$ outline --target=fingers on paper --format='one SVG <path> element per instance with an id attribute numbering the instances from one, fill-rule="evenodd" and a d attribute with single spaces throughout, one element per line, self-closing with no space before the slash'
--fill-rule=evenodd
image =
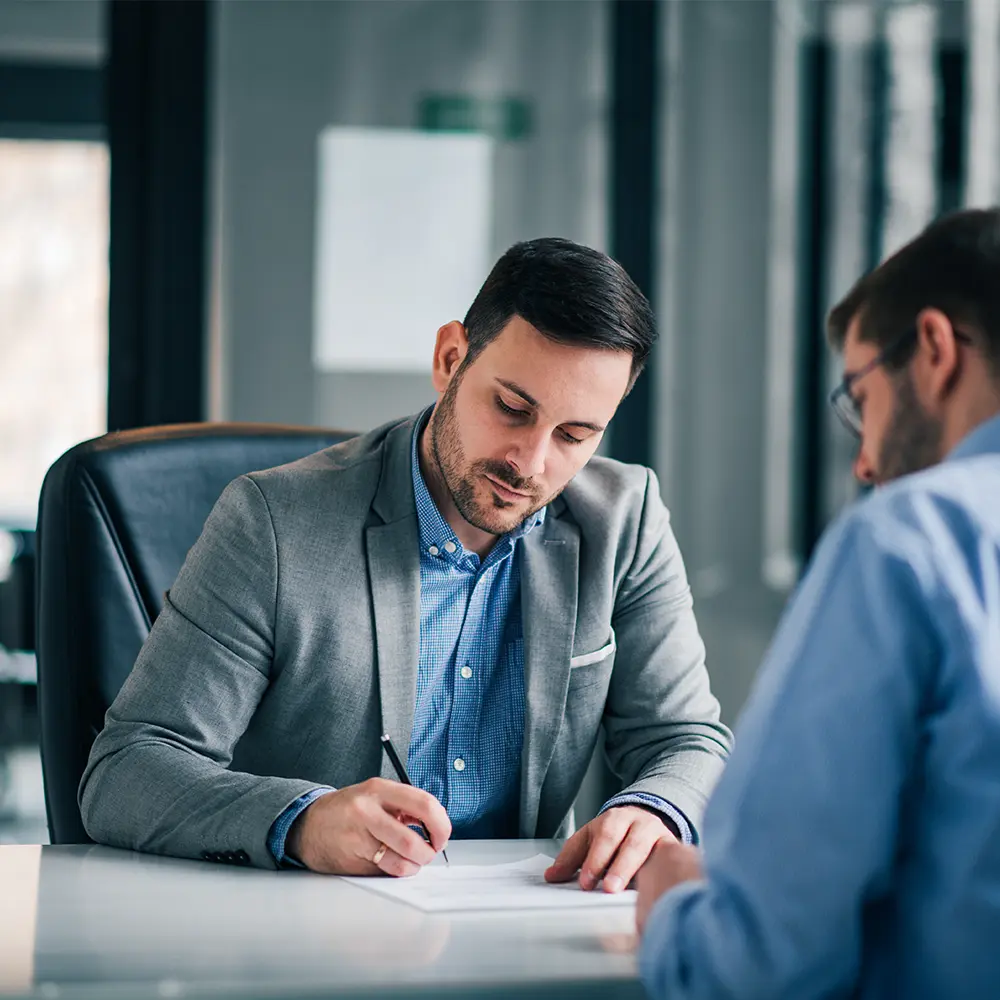
<path id="1" fill-rule="evenodd" d="M 580 884 L 584 890 L 595 889 L 615 857 L 620 846 L 627 836 L 630 825 L 612 812 L 602 817 L 592 837 L 589 851 L 581 865 Z"/>
<path id="2" fill-rule="evenodd" d="M 548 882 L 560 882 L 567 881 L 575 877 L 587 855 L 590 843 L 590 829 L 588 824 L 572 835 L 566 842 L 554 862 L 546 871 L 544 877 Z"/>
<path id="3" fill-rule="evenodd" d="M 650 855 L 657 842 L 657 835 L 642 824 L 633 824 L 618 847 L 613 859 L 607 866 L 603 878 L 603 889 L 608 892 L 617 892 L 627 887 Z"/>

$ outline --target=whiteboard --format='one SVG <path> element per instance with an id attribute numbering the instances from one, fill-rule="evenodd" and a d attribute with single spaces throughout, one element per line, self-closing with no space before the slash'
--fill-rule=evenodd
<path id="1" fill-rule="evenodd" d="M 493 139 L 482 134 L 421 132 L 416 130 L 330 127 L 319 136 L 314 303 L 313 364 L 318 371 L 429 372 L 436 330 L 444 324 L 463 317 L 490 269 L 493 178 Z"/>

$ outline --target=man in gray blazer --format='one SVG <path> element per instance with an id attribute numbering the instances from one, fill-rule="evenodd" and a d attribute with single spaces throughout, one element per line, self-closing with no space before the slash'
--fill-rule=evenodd
<path id="1" fill-rule="evenodd" d="M 626 885 L 663 835 L 695 842 L 702 809 L 731 745 L 709 683 L 682 560 L 652 471 L 593 456 L 618 405 L 641 371 L 656 334 L 649 304 L 621 267 L 604 255 L 564 240 L 546 239 L 515 245 L 497 263 L 462 323 L 449 322 L 438 331 L 431 370 L 438 400 L 434 408 L 288 465 L 238 478 L 223 493 L 186 560 L 129 678 L 109 710 L 82 781 L 79 800 L 87 832 L 99 842 L 158 853 L 267 867 L 300 864 L 325 873 L 406 875 L 430 861 L 450 837 L 563 837 L 573 831 L 573 804 L 603 723 L 608 757 L 625 790 L 570 838 L 546 877 L 616 891 Z M 384 731 L 407 756 L 413 788 L 398 783 L 379 743 Z M 420 822 L 430 834 L 430 845 L 412 829 Z"/>

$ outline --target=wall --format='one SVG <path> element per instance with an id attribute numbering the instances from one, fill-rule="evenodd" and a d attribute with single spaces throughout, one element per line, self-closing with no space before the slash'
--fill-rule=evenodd
<path id="1" fill-rule="evenodd" d="M 104 26 L 105 0 L 47 0 L 43 2 L 19 0 L 0 0 L 0 59 L 39 62 L 63 62 L 79 64 L 95 64 L 102 61 L 105 49 Z"/>
<path id="2" fill-rule="evenodd" d="M 714 688 L 730 723 L 743 703 L 786 596 L 763 581 L 765 378 L 768 338 L 771 204 L 772 82 L 776 6 L 768 1 L 690 3 L 672 0 L 664 5 L 660 211 L 660 273 L 656 299 L 664 342 L 657 358 L 656 466 L 687 565 Z"/>

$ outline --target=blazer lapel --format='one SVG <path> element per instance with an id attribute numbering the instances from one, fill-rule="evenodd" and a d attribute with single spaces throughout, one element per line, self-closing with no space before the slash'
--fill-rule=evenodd
<path id="1" fill-rule="evenodd" d="M 557 516 L 552 509 L 541 529 L 528 534 L 521 542 L 521 596 L 525 654 L 524 659 L 526 700 L 521 793 L 521 837 L 535 837 L 541 790 L 552 756 L 565 708 L 577 611 L 579 560 L 579 530 L 576 525 Z"/>
<path id="2" fill-rule="evenodd" d="M 381 478 L 372 507 L 384 522 L 366 528 L 366 550 L 374 617 L 382 731 L 389 733 L 402 759 L 406 761 L 411 737 L 419 660 L 420 590 L 419 539 L 412 485 L 410 450 L 413 421 L 407 421 L 391 432 L 386 442 Z M 381 776 L 395 779 L 395 773 L 383 753 Z"/>

